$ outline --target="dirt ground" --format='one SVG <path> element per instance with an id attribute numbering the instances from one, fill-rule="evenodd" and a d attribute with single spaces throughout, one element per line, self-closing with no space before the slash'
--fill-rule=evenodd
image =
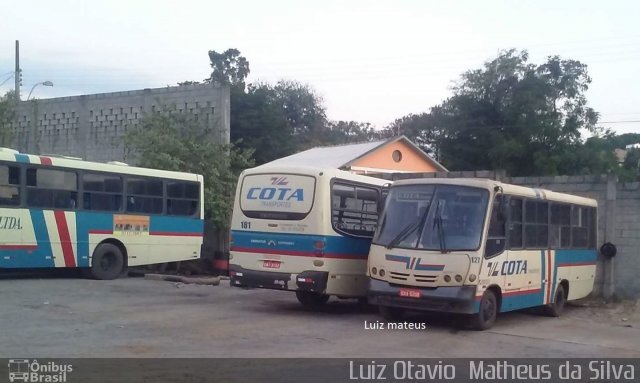
<path id="1" fill-rule="evenodd" d="M 383 321 L 374 308 L 359 305 L 354 301 L 332 299 L 322 310 L 312 310 L 301 306 L 292 293 L 264 290 L 247 290 L 230 287 L 227 280 L 217 286 L 192 285 L 130 277 L 111 281 L 95 281 L 66 276 L 58 277 L 26 276 L 20 277 L 0 277 L 0 357 L 11 358 L 18 356 L 43 358 L 88 357 L 348 357 L 352 358 L 447 357 L 640 357 L 640 312 L 638 302 L 629 301 L 610 303 L 594 300 L 572 303 L 561 318 L 551 318 L 527 312 L 501 314 L 493 328 L 483 332 L 462 330 L 453 324 L 458 318 L 444 315 L 413 314 L 406 321 L 425 325 L 423 330 L 370 329 L 371 324 Z"/>

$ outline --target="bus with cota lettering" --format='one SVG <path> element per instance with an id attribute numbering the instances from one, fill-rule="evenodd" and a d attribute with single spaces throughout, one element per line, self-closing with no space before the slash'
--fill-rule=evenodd
<path id="1" fill-rule="evenodd" d="M 559 316 L 567 300 L 583 298 L 593 290 L 597 255 L 597 202 L 591 199 L 539 189 L 522 187 L 484 179 L 418 179 L 397 181 L 390 189 L 385 208 L 369 254 L 368 273 L 370 277 L 369 302 L 378 306 L 382 315 L 388 319 L 399 319 L 407 309 L 467 314 L 472 328 L 483 330 L 492 326 L 498 313 L 539 306 L 551 316 Z"/>
<path id="2" fill-rule="evenodd" d="M 195 174 L 159 170 L 128 166 L 122 162 L 104 163 L 90 162 L 75 158 L 24 154 L 3 147 L 0 151 L 0 269 L 33 268 L 78 268 L 95 279 L 114 279 L 124 272 L 128 266 L 134 266 L 196 259 L 200 257 L 203 235 L 203 177 Z"/>
<path id="3" fill-rule="evenodd" d="M 232 220 L 229 271 L 232 286 L 294 291 L 299 302 L 308 306 L 317 306 L 326 303 L 331 295 L 341 298 L 359 298 L 365 302 L 367 288 L 366 265 L 371 239 L 375 230 L 381 205 L 382 187 L 390 182 L 381 179 L 358 175 L 335 169 L 307 167 L 264 165 L 243 172 L 239 177 Z"/>

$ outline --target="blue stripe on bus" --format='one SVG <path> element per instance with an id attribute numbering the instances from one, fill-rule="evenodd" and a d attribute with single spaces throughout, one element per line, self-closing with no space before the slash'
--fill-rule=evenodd
<path id="1" fill-rule="evenodd" d="M 597 259 L 597 251 L 594 249 L 575 250 L 569 249 L 564 249 L 560 250 L 555 250 L 555 264 L 557 268 L 559 264 L 569 266 L 572 264 L 586 264 L 595 263 Z"/>
<path id="2" fill-rule="evenodd" d="M 25 265 L 23 266 L 21 261 L 17 267 L 54 267 L 55 263 L 53 259 L 53 255 L 49 235 L 47 229 L 43 210 L 37 210 L 31 209 L 30 213 L 38 248 L 34 253 L 40 259 L 38 266 Z M 51 259 L 45 259 L 48 255 Z"/>
<path id="3" fill-rule="evenodd" d="M 30 213 L 34 229 L 35 239 L 36 243 L 32 249 L 13 249 L 1 251 L 2 256 L 0 259 L 0 267 L 13 268 L 29 268 L 52 267 L 56 266 L 52 257 L 52 252 L 48 233 L 46 227 L 44 215 L 42 210 L 31 210 Z"/>
<path id="4" fill-rule="evenodd" d="M 16 162 L 21 163 L 30 163 L 30 160 L 28 155 L 24 154 L 15 154 Z"/>
<path id="5" fill-rule="evenodd" d="M 0 250 L 0 268 L 23 268 L 56 267 L 53 258 L 52 249 L 43 210 L 39 209 L 29 209 L 35 237 L 36 244 Z M 90 234 L 93 232 L 110 235 L 113 231 L 113 213 L 85 212 L 75 212 L 76 226 L 76 261 L 78 267 L 90 267 Z M 156 232 L 160 235 L 203 235 L 203 221 L 189 217 L 174 217 L 150 216 L 150 233 Z M 26 155 L 20 155 L 27 159 Z"/>
<path id="6" fill-rule="evenodd" d="M 89 255 L 89 235 L 91 231 L 95 231 L 112 232 L 113 228 L 113 214 L 109 213 L 79 212 L 76 215 L 77 255 L 77 263 L 78 267 L 90 267 Z"/>
<path id="7" fill-rule="evenodd" d="M 544 297 L 544 292 L 543 288 L 535 290 L 515 293 L 516 294 L 503 293 L 502 299 L 501 312 L 504 312 L 522 309 L 530 307 L 540 306 L 542 304 Z"/>
<path id="8" fill-rule="evenodd" d="M 193 234 L 198 233 L 203 234 L 204 221 L 198 218 L 170 216 L 151 216 L 149 226 L 150 233 L 158 232 L 159 233 Z"/>
<path id="9" fill-rule="evenodd" d="M 546 279 L 551 285 L 548 300 L 552 303 L 557 284 L 557 271 L 558 267 L 566 266 L 595 265 L 597 258 L 597 251 L 594 249 L 564 249 L 562 250 L 551 250 L 554 258 L 554 267 L 551 268 L 550 275 L 547 275 L 546 250 L 541 250 L 541 289 L 514 293 L 503 293 L 501 312 L 509 311 L 531 307 L 545 305 L 544 294 L 547 287 L 542 281 Z"/>
<path id="10" fill-rule="evenodd" d="M 368 256 L 371 240 L 367 238 L 357 238 L 342 236 L 314 235 L 304 234 L 276 233 L 232 230 L 233 242 L 233 248 L 249 252 L 253 250 L 260 253 L 276 253 L 280 250 L 283 254 L 307 256 L 316 256 L 320 250 L 317 248 L 318 242 L 324 242 L 324 247 L 323 252 L 325 257 L 359 259 L 366 260 Z"/>

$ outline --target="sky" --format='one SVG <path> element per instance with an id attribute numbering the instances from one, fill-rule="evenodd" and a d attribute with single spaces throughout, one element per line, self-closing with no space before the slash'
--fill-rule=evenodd
<path id="1" fill-rule="evenodd" d="M 587 63 L 592 82 L 586 96 L 590 106 L 600 113 L 602 125 L 620 133 L 640 132 L 640 22 L 640 1 L 567 1 L 509 1 L 397 0 L 393 1 L 357 0 L 181 1 L 143 0 L 76 1 L 68 0 L 22 0 L 14 3 L 3 1 L 0 29 L 0 83 L 11 76 L 14 66 L 15 40 L 20 40 L 20 61 L 23 72 L 22 98 L 26 98 L 34 84 L 47 80 L 55 83 L 53 87 L 37 86 L 32 97 L 45 98 L 168 86 L 187 80 L 202 80 L 210 75 L 208 51 L 236 48 L 249 60 L 251 72 L 248 81 L 276 82 L 281 79 L 296 80 L 311 85 L 323 99 L 330 119 L 369 122 L 380 128 L 407 114 L 425 112 L 451 95 L 451 87 L 464 71 L 481 67 L 484 62 L 496 57 L 500 49 L 528 49 L 532 63 L 541 63 L 551 54 Z M 0 87 L 0 94 L 13 88 L 11 79 Z"/>

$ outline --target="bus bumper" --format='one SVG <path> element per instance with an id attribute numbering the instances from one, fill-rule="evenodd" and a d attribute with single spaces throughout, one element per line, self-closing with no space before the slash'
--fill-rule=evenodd
<path id="1" fill-rule="evenodd" d="M 475 298 L 476 286 L 466 286 L 438 287 L 434 289 L 418 288 L 407 286 L 403 288 L 420 291 L 420 297 L 404 297 L 400 296 L 401 287 L 392 286 L 387 282 L 374 279 L 370 279 L 368 294 L 368 302 L 373 305 L 396 307 L 415 310 L 433 311 L 442 312 L 468 314 L 473 314 L 477 312 Z"/>
<path id="2" fill-rule="evenodd" d="M 324 293 L 326 289 L 328 278 L 328 272 L 314 271 L 304 271 L 298 274 L 266 271 L 249 270 L 237 265 L 229 265 L 230 286 L 261 288 L 281 290 L 306 291 Z"/>

